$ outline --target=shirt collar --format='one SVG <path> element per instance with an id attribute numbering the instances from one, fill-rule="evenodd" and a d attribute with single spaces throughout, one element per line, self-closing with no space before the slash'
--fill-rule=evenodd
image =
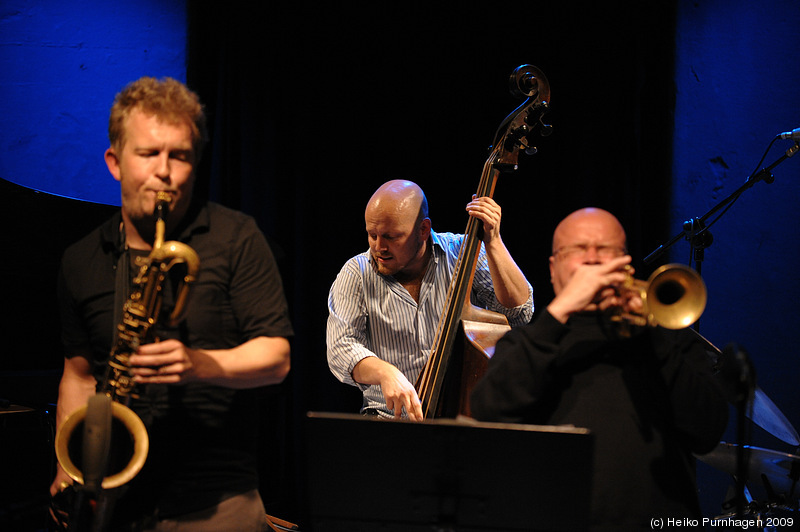
<path id="1" fill-rule="evenodd" d="M 210 227 L 210 216 L 207 204 L 203 203 L 194 202 L 181 223 L 177 229 L 177 240 L 185 242 L 190 240 L 193 234 L 208 232 Z M 125 248 L 124 235 L 122 224 L 121 211 L 117 211 L 100 229 L 100 233 L 101 245 L 106 249 L 110 248 L 117 253 L 123 252 Z M 175 237 L 173 233 L 169 238 L 174 240 Z"/>
<path id="2" fill-rule="evenodd" d="M 445 250 L 443 245 L 438 235 L 432 229 L 430 234 L 432 245 L 432 256 L 433 260 L 438 262 L 439 258 L 444 257 L 445 255 Z"/>

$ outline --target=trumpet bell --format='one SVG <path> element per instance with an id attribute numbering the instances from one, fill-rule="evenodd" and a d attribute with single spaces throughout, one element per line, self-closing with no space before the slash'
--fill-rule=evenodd
<path id="1" fill-rule="evenodd" d="M 646 293 L 646 306 L 652 320 L 662 327 L 670 329 L 679 329 L 687 327 L 696 322 L 702 314 L 705 308 L 707 300 L 707 292 L 705 284 L 700 275 L 693 269 L 680 264 L 667 264 L 655 270 L 647 281 L 648 287 Z"/>
<path id="2" fill-rule="evenodd" d="M 149 438 L 143 422 L 130 408 L 118 402 L 111 402 L 111 447 L 114 451 L 108 471 L 108 475 L 104 477 L 101 484 L 103 489 L 112 489 L 122 486 L 134 478 L 142 468 L 146 460 L 149 449 Z M 88 410 L 88 406 L 83 406 L 68 417 L 56 435 L 55 448 L 57 460 L 66 473 L 77 483 L 84 484 L 84 477 L 81 452 L 83 444 L 82 438 Z"/>

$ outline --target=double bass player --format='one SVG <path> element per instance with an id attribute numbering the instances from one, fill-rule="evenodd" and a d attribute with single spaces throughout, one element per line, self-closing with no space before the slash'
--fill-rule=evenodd
<path id="1" fill-rule="evenodd" d="M 449 285 L 464 237 L 459 234 L 432 231 L 425 194 L 417 184 L 404 180 L 392 180 L 379 187 L 368 202 L 365 212 L 365 221 L 369 250 L 353 257 L 344 265 L 330 289 L 328 302 L 327 353 L 330 370 L 341 382 L 359 387 L 363 394 L 361 413 L 414 420 L 423 419 L 420 401 L 413 384 L 429 357 L 440 315 L 445 304 Z M 469 215 L 483 223 L 483 242 L 478 259 L 470 298 L 474 304 L 505 315 L 512 327 L 530 322 L 533 312 L 533 289 L 507 249 L 500 235 L 501 208 L 491 197 L 474 197 L 465 207 Z"/>

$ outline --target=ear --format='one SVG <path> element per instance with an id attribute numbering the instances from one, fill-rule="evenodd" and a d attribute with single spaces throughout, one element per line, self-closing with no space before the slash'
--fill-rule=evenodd
<path id="1" fill-rule="evenodd" d="M 554 260 L 555 262 L 554 256 L 551 255 L 549 258 L 549 267 L 551 280 L 551 284 L 553 282 L 554 274 Z"/>
<path id="2" fill-rule="evenodd" d="M 108 168 L 113 177 L 118 181 L 121 181 L 120 163 L 119 158 L 116 152 L 112 146 L 105 151 L 104 158 Z"/>
<path id="3" fill-rule="evenodd" d="M 420 239 L 426 242 L 430 235 L 432 224 L 431 220 L 428 218 L 424 218 L 420 223 L 419 229 L 420 233 Z"/>

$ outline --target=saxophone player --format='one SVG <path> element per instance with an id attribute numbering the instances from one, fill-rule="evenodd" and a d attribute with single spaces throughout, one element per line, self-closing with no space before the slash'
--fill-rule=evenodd
<path id="1" fill-rule="evenodd" d="M 291 326 L 279 271 L 265 238 L 251 217 L 193 196 L 195 171 L 206 137 L 204 112 L 198 96 L 177 80 L 144 77 L 126 86 L 115 98 L 109 118 L 109 146 L 104 157 L 111 175 L 120 183 L 121 211 L 65 252 L 58 278 L 65 358 L 57 405 L 57 427 L 93 395 L 106 372 L 116 325 L 136 272 L 135 257 L 146 257 L 154 246 L 156 193 L 165 191 L 171 197 L 166 218 L 166 236 L 191 246 L 198 254 L 201 266 L 182 322 L 175 326 L 155 325 L 158 341 L 138 346 L 128 360 L 139 392 L 129 405 L 146 425 L 150 443 L 149 455 L 141 472 L 127 485 L 115 505 L 111 529 L 134 530 L 266 530 L 265 511 L 257 490 L 255 388 L 282 382 L 289 370 Z M 53 496 L 71 481 L 60 467 L 50 488 Z M 172 284 L 164 282 L 163 307 L 175 304 Z"/>

